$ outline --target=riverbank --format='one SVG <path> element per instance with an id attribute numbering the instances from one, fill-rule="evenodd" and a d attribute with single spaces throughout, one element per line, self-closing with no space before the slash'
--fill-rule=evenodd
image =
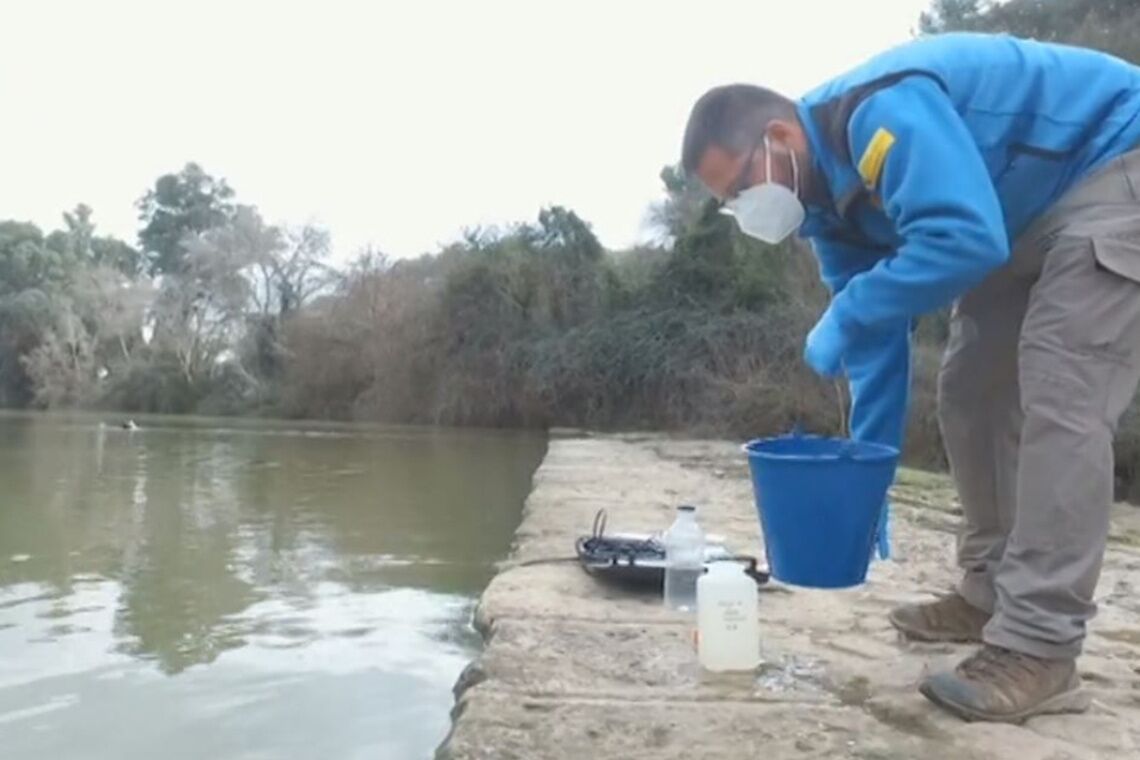
<path id="1" fill-rule="evenodd" d="M 607 509 L 610 531 L 649 531 L 668 525 L 676 503 L 697 503 L 705 530 L 724 536 L 731 549 L 756 555 L 762 551 L 745 461 L 735 444 L 648 437 L 555 437 L 535 478 L 512 553 L 481 599 L 476 623 L 488 641 L 484 652 L 457 683 L 453 730 L 437 755 L 442 760 L 556 760 L 587 757 L 657 760 L 676 758 L 861 758 L 881 760 L 1123 758 L 1140 752 L 1140 510 L 1119 506 L 1099 593 L 1100 608 L 1080 666 L 1096 702 L 1088 715 L 1040 717 L 1023 726 L 965 724 L 936 710 L 914 688 L 928 670 L 949 666 L 970 650 L 965 647 L 901 643 L 884 617 L 892 606 L 944 590 L 954 582 L 952 533 L 957 519 L 953 490 L 943 477 L 904 470 L 894 489 L 894 561 L 874 563 L 868 584 L 856 590 L 827 592 L 768 586 L 760 598 L 764 665 L 755 676 L 710 677 L 697 668 L 689 621 L 665 610 L 657 600 L 630 595 L 600 585 L 572 563 L 526 564 L 572 554 L 573 537 L 588 532 L 597 509 Z"/>

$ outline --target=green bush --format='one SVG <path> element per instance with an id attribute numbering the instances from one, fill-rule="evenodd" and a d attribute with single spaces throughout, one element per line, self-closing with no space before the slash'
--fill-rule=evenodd
<path id="1" fill-rule="evenodd" d="M 187 379 L 181 368 L 171 357 L 159 356 L 149 360 L 142 360 L 131 363 L 125 370 L 123 375 L 112 378 L 101 405 L 123 411 L 178 414 L 195 412 L 201 395 Z"/>

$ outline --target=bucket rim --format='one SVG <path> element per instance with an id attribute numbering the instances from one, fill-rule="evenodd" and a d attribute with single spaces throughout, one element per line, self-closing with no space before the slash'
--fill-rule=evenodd
<path id="1" fill-rule="evenodd" d="M 786 434 L 752 439 L 742 444 L 741 448 L 750 458 L 754 457 L 767 460 L 807 462 L 822 462 L 844 460 L 880 462 L 896 459 L 900 456 L 900 450 L 890 445 L 868 441 L 857 441 L 853 439 L 815 435 L 795 434 Z M 830 454 L 762 451 L 757 449 L 762 445 L 787 440 L 803 440 L 832 441 L 840 444 L 838 451 Z"/>

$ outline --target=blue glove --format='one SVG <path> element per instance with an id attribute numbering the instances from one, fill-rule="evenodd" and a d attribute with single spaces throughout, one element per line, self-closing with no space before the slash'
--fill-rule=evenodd
<path id="1" fill-rule="evenodd" d="M 804 357 L 807 363 L 816 373 L 826 377 L 836 377 L 841 375 L 843 358 L 848 346 L 848 340 L 829 308 L 808 335 L 806 339 Z"/>

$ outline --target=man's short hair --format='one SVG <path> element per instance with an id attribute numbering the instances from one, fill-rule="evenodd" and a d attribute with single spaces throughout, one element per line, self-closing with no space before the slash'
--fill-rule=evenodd
<path id="1" fill-rule="evenodd" d="M 682 166 L 687 175 L 694 173 L 707 150 L 715 145 L 734 153 L 748 151 L 761 139 L 768 124 L 775 119 L 793 120 L 797 115 L 794 101 L 769 89 L 749 84 L 732 84 L 713 88 L 700 97 L 692 109 L 683 139 Z"/>

